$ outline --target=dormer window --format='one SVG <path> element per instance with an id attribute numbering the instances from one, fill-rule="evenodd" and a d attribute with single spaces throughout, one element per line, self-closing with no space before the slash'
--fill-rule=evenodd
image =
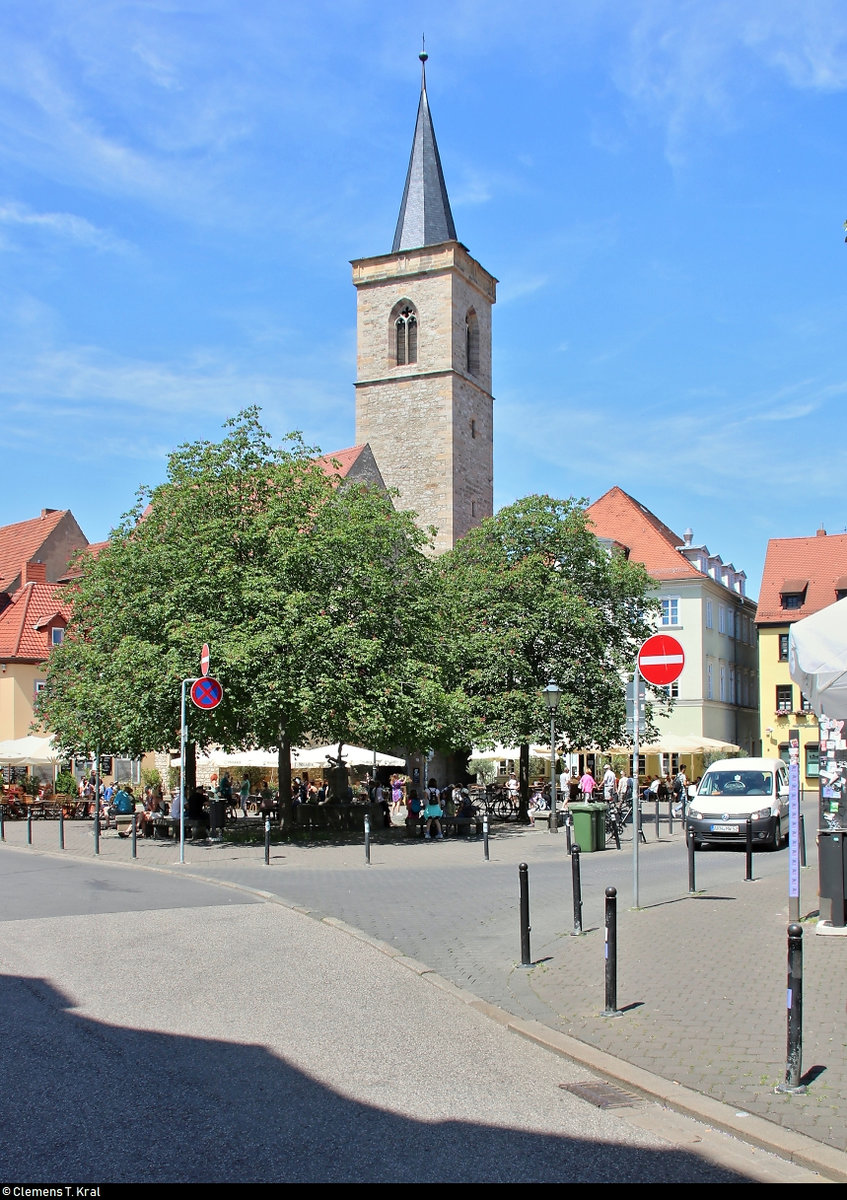
<path id="1" fill-rule="evenodd" d="M 780 599 L 781 607 L 786 610 L 800 610 L 805 602 L 806 591 L 808 586 L 808 580 L 800 579 L 785 580 L 780 591 Z"/>
<path id="2" fill-rule="evenodd" d="M 64 629 L 60 627 L 54 627 L 50 630 L 51 644 L 54 646 L 60 645 L 63 641 L 64 637 Z"/>
<path id="3" fill-rule="evenodd" d="M 410 304 L 405 304 L 397 315 L 394 322 L 395 334 L 395 362 L 399 366 L 417 363 L 417 315 L 414 308 Z"/>

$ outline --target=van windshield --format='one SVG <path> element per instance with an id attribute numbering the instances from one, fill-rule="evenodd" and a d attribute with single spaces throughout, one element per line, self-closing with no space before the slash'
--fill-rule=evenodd
<path id="1" fill-rule="evenodd" d="M 751 770 L 736 770 L 732 771 L 707 772 L 701 782 L 698 795 L 753 795 L 768 796 L 772 794 L 773 786 L 773 773 L 769 771 Z"/>

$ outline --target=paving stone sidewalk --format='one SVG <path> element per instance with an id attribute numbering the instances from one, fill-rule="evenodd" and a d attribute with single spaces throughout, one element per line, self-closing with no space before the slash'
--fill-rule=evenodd
<path id="1" fill-rule="evenodd" d="M 662 872 L 671 858 L 685 866 L 684 845 L 678 828 L 639 848 L 644 885 L 637 910 L 631 907 L 632 840 L 625 838 L 621 850 L 583 856 L 584 891 L 583 934 L 575 937 L 570 877 L 563 832 L 555 837 L 542 828 L 493 830 L 486 861 L 481 840 L 450 839 L 434 845 L 406 839 L 398 832 L 374 834 L 368 863 L 362 845 L 273 845 L 267 866 L 262 845 L 186 843 L 183 864 L 173 842 L 139 841 L 134 861 L 130 842 L 110 832 L 100 837 L 100 860 L 185 873 L 273 895 L 320 918 L 340 920 L 402 952 L 510 1014 L 651 1075 L 729 1107 L 743 1136 L 745 1120 L 763 1119 L 774 1127 L 773 1147 L 779 1147 L 780 1130 L 793 1131 L 842 1152 L 847 1151 L 847 1015 L 847 938 L 818 934 L 816 847 L 808 845 L 808 865 L 801 873 L 801 916 L 804 933 L 803 1072 L 806 1094 L 775 1093 L 786 1076 L 787 853 L 754 855 L 754 881 L 743 879 L 743 855 L 711 855 L 700 870 L 697 893 L 688 895 L 684 874 L 669 880 Z M 617 884 L 617 1017 L 605 1016 L 604 879 Z M 528 863 L 531 895 L 531 968 L 520 966 L 517 866 Z M 91 824 L 65 822 L 65 855 L 94 857 Z M 56 822 L 33 822 L 33 850 L 59 854 Z M 7 844 L 26 846 L 26 824 L 6 822 Z M 722 874 L 700 886 L 709 869 Z"/>

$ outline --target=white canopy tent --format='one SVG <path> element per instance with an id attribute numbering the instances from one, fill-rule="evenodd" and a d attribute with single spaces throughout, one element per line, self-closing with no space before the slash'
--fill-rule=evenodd
<path id="1" fill-rule="evenodd" d="M 274 770 L 278 765 L 278 753 L 276 749 L 265 750 L 253 749 L 228 753 L 219 748 L 212 747 L 198 756 L 198 760 L 204 759 L 213 766 L 222 769 L 234 769 L 252 767 Z M 304 770 L 325 768 L 330 765 L 328 759 L 338 756 L 338 744 L 313 747 L 298 747 L 291 750 L 291 770 Z M 342 748 L 342 758 L 346 766 L 381 766 L 402 767 L 406 764 L 404 759 L 365 748 L 344 744 Z M 173 764 L 178 765 L 180 760 L 174 757 Z"/>
<path id="2" fill-rule="evenodd" d="M 838 720 L 847 720 L 847 599 L 843 599 L 791 625 L 789 632 L 788 664 L 790 677 L 797 684 L 808 699 L 814 712 Z"/>

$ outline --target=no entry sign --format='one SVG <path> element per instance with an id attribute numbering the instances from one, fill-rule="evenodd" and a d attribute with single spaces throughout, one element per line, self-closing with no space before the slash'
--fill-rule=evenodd
<path id="1" fill-rule="evenodd" d="M 647 682 L 659 686 L 663 686 L 674 682 L 682 672 L 685 659 L 683 648 L 679 641 L 669 635 L 659 634 L 648 638 L 640 648 L 637 662 L 640 673 Z"/>
<path id="2" fill-rule="evenodd" d="M 208 644 L 204 644 L 201 651 L 201 672 L 204 677 L 208 676 L 210 664 L 210 653 Z"/>
<path id="3" fill-rule="evenodd" d="M 214 708 L 220 703 L 223 694 L 222 687 L 216 679 L 208 677 L 193 682 L 190 691 L 190 698 L 196 706 L 203 710 L 210 710 Z"/>

